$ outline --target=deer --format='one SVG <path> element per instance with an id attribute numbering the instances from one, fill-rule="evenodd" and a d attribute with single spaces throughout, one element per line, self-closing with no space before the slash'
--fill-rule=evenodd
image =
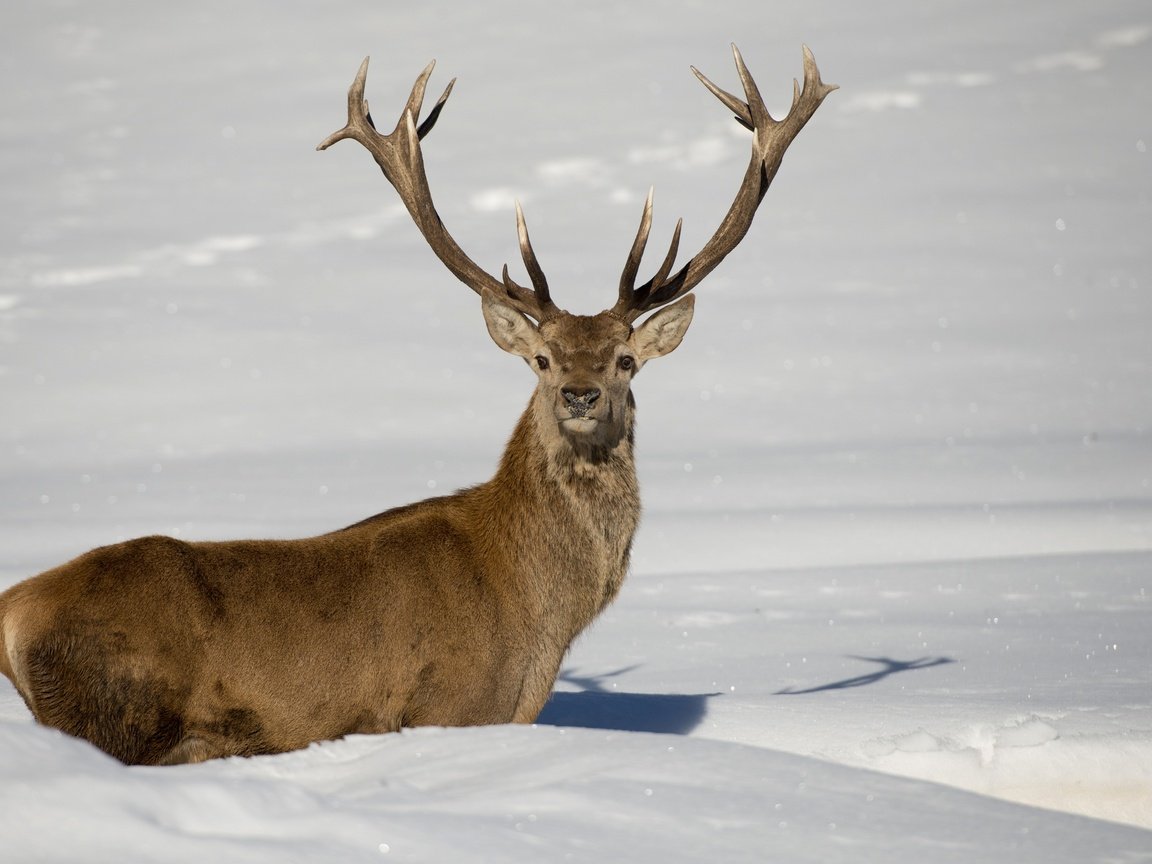
<path id="1" fill-rule="evenodd" d="M 692 72 L 753 135 L 750 161 L 728 212 L 701 250 L 675 272 L 682 222 L 677 222 L 667 254 L 650 280 L 635 284 L 653 220 L 651 191 L 620 278 L 615 305 L 592 316 L 572 314 L 556 305 L 529 238 L 522 207 L 516 202 L 517 244 L 532 287 L 484 271 L 454 242 L 433 205 L 421 147 L 454 87 L 454 78 L 423 120 L 419 119 L 434 60 L 419 74 L 393 132 L 378 133 L 364 97 L 368 58 L 363 61 L 347 94 L 348 123 L 317 145 L 320 151 L 348 138 L 367 149 L 396 191 L 430 248 L 453 275 L 479 296 L 486 328 L 498 347 L 525 360 L 538 380 L 490 481 L 384 512 L 344 528 L 312 538 L 210 542 L 150 536 L 97 548 L 0 593 L 0 671 L 12 682 L 37 722 L 89 742 L 125 764 L 173 765 L 226 757 L 281 753 L 354 734 L 390 733 L 410 727 L 532 723 L 548 700 L 569 645 L 621 591 L 641 511 L 633 443 L 636 406 L 630 383 L 647 362 L 677 349 L 693 317 L 694 289 L 744 238 L 788 147 L 834 87 L 823 83 L 811 51 L 803 49 L 803 85 L 794 80 L 792 107 L 780 121 L 771 116 L 735 44 L 732 48 L 745 99 L 724 91 L 692 66 Z"/>

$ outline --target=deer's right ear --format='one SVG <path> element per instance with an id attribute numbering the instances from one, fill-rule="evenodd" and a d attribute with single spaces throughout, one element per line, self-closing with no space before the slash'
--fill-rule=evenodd
<path id="1" fill-rule="evenodd" d="M 482 294 L 482 309 L 489 334 L 499 347 L 508 352 L 530 360 L 539 353 L 543 343 L 536 326 L 524 314 L 505 303 L 492 290 L 484 290 Z"/>

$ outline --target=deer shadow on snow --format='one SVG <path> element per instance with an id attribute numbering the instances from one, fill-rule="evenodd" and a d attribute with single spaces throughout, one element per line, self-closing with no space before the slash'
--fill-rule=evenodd
<path id="1" fill-rule="evenodd" d="M 635 665 L 597 676 L 582 676 L 575 669 L 563 670 L 557 679 L 582 688 L 579 692 L 554 691 L 537 719 L 537 723 L 545 725 L 685 735 L 694 730 L 707 714 L 707 701 L 720 693 L 690 694 L 657 694 L 622 692 L 605 685 L 607 680 L 634 670 Z"/>
<path id="2" fill-rule="evenodd" d="M 856 655 L 848 655 L 848 659 L 877 664 L 881 667 L 873 672 L 803 689 L 796 689 L 791 687 L 776 691 L 775 695 L 802 695 L 828 691 L 850 689 L 878 683 L 891 675 L 958 662 L 951 657 L 924 657 L 909 661 L 901 661 L 886 657 L 868 657 Z"/>
<path id="3" fill-rule="evenodd" d="M 576 669 L 563 670 L 557 679 L 581 688 L 580 692 L 554 691 L 535 722 L 543 725 L 687 735 L 696 729 L 707 714 L 709 700 L 722 694 L 718 692 L 698 694 L 656 694 L 621 692 L 606 685 L 607 680 L 633 671 L 637 666 L 630 666 L 600 675 L 580 675 Z M 950 657 L 924 657 L 909 661 L 901 661 L 886 657 L 866 657 L 850 655 L 850 659 L 879 664 L 880 668 L 870 673 L 802 689 L 790 687 L 774 692 L 778 696 L 811 694 L 869 686 L 894 675 L 958 662 Z"/>

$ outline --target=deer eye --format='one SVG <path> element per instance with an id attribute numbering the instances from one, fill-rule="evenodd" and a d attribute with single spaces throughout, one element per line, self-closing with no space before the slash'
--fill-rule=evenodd
<path id="1" fill-rule="evenodd" d="M 535 362 L 540 370 L 546 370 L 549 368 L 550 364 L 548 359 L 542 355 L 537 355 L 535 358 Z"/>
<path id="2" fill-rule="evenodd" d="M 621 370 L 628 371 L 633 369 L 635 365 L 635 359 L 631 356 L 625 355 L 618 359 L 618 366 Z"/>

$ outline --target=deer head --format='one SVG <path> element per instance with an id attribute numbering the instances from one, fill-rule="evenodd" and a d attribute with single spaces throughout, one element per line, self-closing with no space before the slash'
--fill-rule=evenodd
<path id="1" fill-rule="evenodd" d="M 573 445 L 613 448 L 630 434 L 632 423 L 631 380 L 647 360 L 670 352 L 678 346 L 691 320 L 694 299 L 691 295 L 656 313 L 636 329 L 608 311 L 589 317 L 560 312 L 537 324 L 489 290 L 484 292 L 482 306 L 490 335 L 502 349 L 525 359 L 538 376 L 536 403 L 543 427 L 554 421 L 559 432 Z"/>
<path id="2" fill-rule="evenodd" d="M 636 280 L 652 223 L 652 193 L 648 195 L 639 229 L 622 273 L 615 305 L 593 316 L 574 315 L 556 306 L 531 244 L 522 208 L 516 205 L 519 248 L 533 287 L 525 288 L 511 278 L 506 264 L 498 281 L 463 252 L 445 228 L 434 206 L 424 168 L 420 141 L 433 129 L 456 80 L 451 81 L 422 123 L 419 116 L 434 60 L 419 75 L 393 132 L 383 136 L 376 130 L 363 95 L 369 59 L 365 58 L 348 93 L 348 124 L 318 145 L 318 151 L 349 137 L 368 149 L 401 198 L 432 250 L 457 278 L 481 296 L 483 312 L 490 335 L 501 348 L 526 360 L 539 377 L 536 401 L 539 413 L 550 417 L 567 440 L 611 445 L 630 434 L 632 404 L 629 383 L 645 362 L 676 349 L 692 319 L 694 297 L 688 293 L 743 239 L 789 145 L 834 86 L 822 83 L 812 53 L 804 47 L 804 82 L 794 82 L 793 104 L 786 117 L 778 121 L 770 115 L 736 45 L 732 46 L 746 101 L 719 88 L 693 67 L 692 71 L 752 134 L 752 156 L 737 194 L 721 225 L 700 251 L 674 273 L 682 221 L 677 223 L 667 254 L 653 278 L 637 287 Z M 635 327 L 636 320 L 650 311 L 655 313 Z"/>

